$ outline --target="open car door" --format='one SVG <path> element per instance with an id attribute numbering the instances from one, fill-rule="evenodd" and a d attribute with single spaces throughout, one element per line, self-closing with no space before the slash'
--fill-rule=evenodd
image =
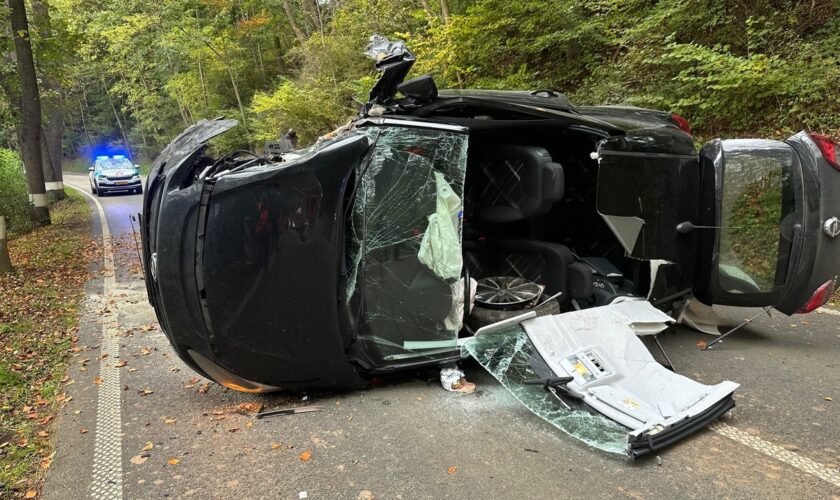
<path id="1" fill-rule="evenodd" d="M 825 138 L 801 132 L 784 141 L 760 140 L 716 140 L 707 144 L 700 153 L 701 188 L 700 247 L 695 295 L 705 303 L 741 306 L 771 306 L 786 314 L 810 312 L 824 304 L 832 295 L 840 269 L 840 243 L 836 240 L 840 229 L 840 169 L 837 164 L 837 147 Z"/>
<path id="2" fill-rule="evenodd" d="M 667 127 L 608 138 L 599 145 L 598 211 L 631 258 L 651 262 L 651 292 L 648 298 L 656 304 L 691 293 L 707 304 L 772 307 L 784 313 L 810 312 L 829 300 L 840 272 L 840 171 L 837 146 L 825 138 L 801 132 L 784 141 L 755 139 L 711 141 L 697 154 L 689 136 Z"/>

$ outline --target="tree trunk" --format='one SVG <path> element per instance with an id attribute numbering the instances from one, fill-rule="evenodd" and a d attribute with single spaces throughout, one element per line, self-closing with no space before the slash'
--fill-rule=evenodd
<path id="1" fill-rule="evenodd" d="M 242 124 L 245 130 L 246 136 L 250 142 L 249 134 L 250 135 L 247 125 L 246 118 L 243 105 L 235 78 L 230 66 L 230 64 L 227 64 L 227 69 L 230 77 L 242 120 Z"/>
<path id="2" fill-rule="evenodd" d="M 323 28 L 320 17 L 316 0 L 303 0 L 303 5 L 306 12 L 311 19 L 311 22 L 315 29 L 323 34 Z"/>
<path id="3" fill-rule="evenodd" d="M 45 94 L 42 104 L 46 124 L 42 132 L 46 141 L 47 149 L 44 158 L 52 170 L 51 174 L 45 173 L 46 188 L 47 194 L 57 200 L 66 198 L 63 184 L 62 161 L 63 153 L 62 144 L 64 125 L 64 110 L 65 104 L 63 90 L 59 82 L 42 67 L 41 73 Z M 48 4 L 45 0 L 31 0 L 33 26 L 37 27 L 43 39 L 49 39 L 53 37 Z"/>
<path id="4" fill-rule="evenodd" d="M 444 24 L 448 24 L 449 22 L 450 14 L 449 10 L 448 1 L 446 0 L 440 0 L 441 11 Z"/>
<path id="5" fill-rule="evenodd" d="M 283 0 L 282 2 L 283 8 L 286 14 L 291 27 L 296 36 L 302 45 L 306 42 L 306 37 L 297 24 L 295 20 L 294 15 L 288 0 Z"/>
<path id="6" fill-rule="evenodd" d="M 48 203 L 51 203 L 59 199 L 54 193 L 57 183 L 54 169 L 49 150 L 49 146 L 44 128 L 42 126 L 41 131 L 40 139 L 42 162 L 43 172 Z"/>
<path id="7" fill-rule="evenodd" d="M 81 121 L 82 121 L 83 128 L 91 154 L 93 153 L 93 149 L 92 142 L 87 126 L 85 116 L 85 108 L 77 94 L 76 96 L 79 104 Z"/>
<path id="8" fill-rule="evenodd" d="M 427 0 L 420 0 L 423 8 L 427 15 L 431 16 L 435 16 L 435 12 L 431 9 L 430 5 Z"/>
<path id="9" fill-rule="evenodd" d="M 11 272 L 14 270 L 12 266 L 7 244 L 6 226 L 5 217 L 0 214 L 0 274 Z"/>
<path id="10" fill-rule="evenodd" d="M 199 53 L 198 60 L 198 70 L 202 92 L 203 99 L 205 107 L 204 112 L 206 118 L 209 113 L 209 103 L 206 85 L 203 72 L 202 61 L 201 53 Z"/>
<path id="11" fill-rule="evenodd" d="M 20 134 L 21 150 L 26 171 L 27 181 L 33 204 L 33 218 L 36 226 L 50 225 L 50 219 L 43 173 L 43 163 L 41 153 L 41 108 L 37 80 L 32 52 L 24 0 L 8 0 L 13 38 L 17 60 L 17 70 L 21 85 L 21 130 Z"/>
<path id="12" fill-rule="evenodd" d="M 129 143 L 122 121 L 120 118 L 111 96 L 103 82 L 103 90 L 111 107 L 123 140 L 128 153 L 129 159 L 133 159 L 132 150 Z"/>
<path id="13" fill-rule="evenodd" d="M 61 85 L 50 77 L 44 76 L 45 87 L 52 91 L 46 112 L 46 118 L 47 122 L 44 130 L 49 157 L 53 172 L 53 185 L 46 184 L 47 193 L 52 195 L 58 200 L 64 199 L 66 195 L 64 190 L 62 166 L 63 152 L 62 144 L 64 129 L 64 100 Z"/>

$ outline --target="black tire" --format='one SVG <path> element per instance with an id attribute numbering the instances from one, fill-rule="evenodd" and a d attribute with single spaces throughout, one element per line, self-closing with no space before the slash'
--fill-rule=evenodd
<path id="1" fill-rule="evenodd" d="M 137 188 L 134 191 L 134 193 L 138 194 L 142 194 L 143 193 L 143 189 L 142 186 Z"/>
<path id="2" fill-rule="evenodd" d="M 475 304 L 467 321 L 468 326 L 475 332 L 480 328 L 527 312 L 532 309 L 519 309 L 509 310 L 484 308 Z M 537 309 L 536 310 L 538 316 L 558 314 L 561 312 L 559 304 L 556 300 L 551 300 Z"/>
<path id="3" fill-rule="evenodd" d="M 98 189 L 97 189 L 96 193 L 97 197 L 102 197 L 106 194 L 104 192 Z"/>
<path id="4" fill-rule="evenodd" d="M 95 195 L 96 193 L 97 195 L 97 189 L 93 186 L 91 186 L 91 193 Z"/>

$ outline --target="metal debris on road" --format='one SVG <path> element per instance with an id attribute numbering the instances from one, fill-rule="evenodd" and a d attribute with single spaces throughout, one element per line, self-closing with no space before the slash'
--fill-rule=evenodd
<path id="1" fill-rule="evenodd" d="M 257 413 L 256 418 L 259 419 L 270 416 L 283 415 L 290 415 L 302 413 L 317 412 L 323 411 L 326 409 L 322 406 L 306 406 L 302 407 L 298 407 L 264 411 Z"/>

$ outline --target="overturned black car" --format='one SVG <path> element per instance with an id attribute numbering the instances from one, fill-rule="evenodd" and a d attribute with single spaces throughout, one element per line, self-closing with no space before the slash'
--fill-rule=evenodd
<path id="1" fill-rule="evenodd" d="M 840 271 L 840 148 L 822 136 L 801 132 L 785 140 L 715 140 L 696 151 L 686 120 L 670 113 L 622 106 L 575 106 L 558 91 L 437 90 L 431 75 L 403 81 L 415 58 L 403 45 L 378 40 L 377 65 L 383 72 L 359 118 L 309 148 L 275 158 L 236 152 L 217 159 L 207 156 L 206 141 L 236 125 L 235 120 L 203 120 L 177 137 L 158 158 L 148 178 L 142 223 L 143 253 L 149 299 L 177 354 L 198 372 L 228 387 L 249 392 L 363 387 L 370 375 L 459 360 L 459 339 L 514 317 L 575 314 L 597 307 L 641 299 L 668 313 L 692 296 L 709 305 L 770 306 L 786 314 L 810 312 L 828 301 Z M 591 350 L 572 361 L 581 385 L 592 379 L 581 370 L 602 369 L 608 355 Z M 732 406 L 724 393 L 707 412 L 716 416 Z M 626 397 L 620 400 L 637 411 L 639 404 Z"/>

